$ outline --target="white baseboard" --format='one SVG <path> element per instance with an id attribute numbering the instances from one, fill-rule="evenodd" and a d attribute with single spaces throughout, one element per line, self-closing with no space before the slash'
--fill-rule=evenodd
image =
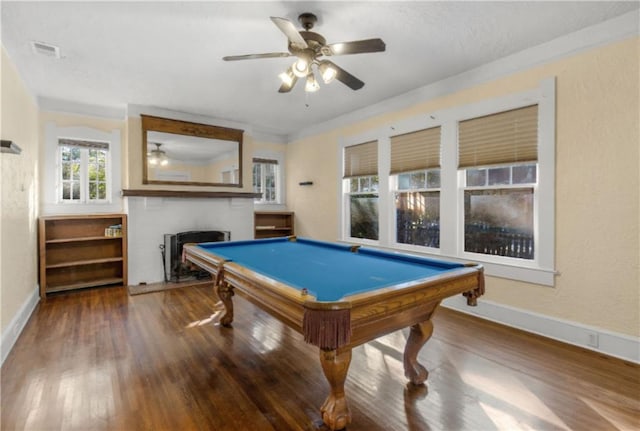
<path id="1" fill-rule="evenodd" d="M 0 365 L 2 365 L 9 354 L 14 345 L 39 301 L 39 289 L 37 286 L 32 293 L 23 304 L 10 323 L 3 332 L 0 341 Z"/>
<path id="2" fill-rule="evenodd" d="M 480 299 L 476 307 L 466 306 L 466 299 L 460 296 L 449 298 L 443 301 L 441 305 L 455 310 L 546 337 L 632 362 L 640 363 L 640 338 L 612 332 L 603 329 L 580 324 L 535 313 Z"/>

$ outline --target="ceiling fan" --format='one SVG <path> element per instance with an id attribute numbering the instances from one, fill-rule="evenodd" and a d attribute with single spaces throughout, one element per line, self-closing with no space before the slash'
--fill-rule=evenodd
<path id="1" fill-rule="evenodd" d="M 222 57 L 226 61 L 231 61 L 266 58 L 274 58 L 296 56 L 297 60 L 284 72 L 278 75 L 283 82 L 278 92 L 285 93 L 291 91 L 299 78 L 306 78 L 305 91 L 310 92 L 316 91 L 320 88 L 314 74 L 313 67 L 314 65 L 326 84 L 336 79 L 356 91 L 364 86 L 364 82 L 330 61 L 321 57 L 378 52 L 385 52 L 385 43 L 378 38 L 331 44 L 327 44 L 325 38 L 320 34 L 310 31 L 318 19 L 313 13 L 303 13 L 297 17 L 304 30 L 298 31 L 293 23 L 285 18 L 271 17 L 272 22 L 288 37 L 288 52 L 279 52 L 230 56 Z"/>

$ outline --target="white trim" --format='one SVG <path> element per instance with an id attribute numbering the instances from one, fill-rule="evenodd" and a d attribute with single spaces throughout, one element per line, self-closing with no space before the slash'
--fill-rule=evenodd
<path id="1" fill-rule="evenodd" d="M 423 114 L 368 130 L 360 134 L 339 138 L 338 167 L 343 166 L 344 147 L 374 140 L 378 140 L 379 204 L 379 241 L 372 241 L 348 237 L 348 202 L 345 198 L 345 181 L 341 180 L 339 208 L 340 214 L 340 240 L 434 256 L 463 262 L 470 261 L 482 263 L 488 275 L 517 280 L 548 286 L 555 286 L 555 207 L 554 203 L 555 179 L 555 76 L 541 80 L 536 88 L 525 91 Z M 464 175 L 457 169 L 457 133 L 459 121 L 531 105 L 538 104 L 538 148 L 539 168 L 535 207 L 536 256 L 534 260 L 519 259 L 463 252 L 464 220 L 459 216 L 462 212 L 464 188 L 458 185 Z M 441 155 L 440 220 L 441 238 L 440 249 L 410 246 L 397 243 L 393 237 L 393 203 L 388 175 L 390 161 L 389 136 L 404 133 L 441 125 Z M 542 174 L 549 176 L 541 180 Z"/>
<path id="2" fill-rule="evenodd" d="M 72 214 L 121 212 L 123 208 L 123 203 L 121 195 L 122 170 L 121 153 L 122 149 L 121 140 L 121 131 L 117 129 L 107 132 L 87 127 L 58 127 L 55 122 L 48 122 L 45 126 L 44 167 L 44 181 L 41 214 Z M 108 191 L 109 195 L 106 202 L 68 203 L 60 202 L 57 195 L 58 175 L 58 141 L 60 137 L 83 139 L 110 143 L 107 162 L 108 176 Z"/>
<path id="3" fill-rule="evenodd" d="M 252 157 L 252 161 L 250 167 L 253 177 L 253 158 L 259 158 L 277 160 L 278 164 L 276 184 L 277 186 L 277 197 L 276 202 L 256 202 L 254 199 L 254 204 L 258 206 L 257 210 L 265 210 L 266 206 L 282 206 L 286 205 L 286 184 L 285 161 L 285 154 L 281 152 L 266 150 L 255 150 Z"/>
<path id="4" fill-rule="evenodd" d="M 39 296 L 39 289 L 36 285 L 36 287 L 31 294 L 22 305 L 2 334 L 0 342 L 0 365 L 2 365 L 12 349 L 23 330 L 36 307 L 40 299 Z"/>
<path id="5" fill-rule="evenodd" d="M 442 302 L 442 306 L 515 328 L 597 352 L 640 364 L 640 338 L 613 332 L 598 328 L 540 314 L 484 300 L 478 301 L 478 307 L 467 307 L 465 298 L 458 296 L 449 298 Z"/>
<path id="6" fill-rule="evenodd" d="M 85 115 L 95 117 L 119 120 L 125 120 L 125 110 L 122 108 L 92 105 L 82 103 L 39 96 L 37 99 L 37 103 L 41 111 L 51 111 L 53 112 Z"/>

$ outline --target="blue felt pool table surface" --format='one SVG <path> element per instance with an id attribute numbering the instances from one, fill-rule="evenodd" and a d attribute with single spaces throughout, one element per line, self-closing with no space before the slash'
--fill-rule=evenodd
<path id="1" fill-rule="evenodd" d="M 351 245 L 331 243 L 302 238 L 291 240 L 285 237 L 260 240 L 202 243 L 199 247 L 226 260 L 237 263 L 251 270 L 297 289 L 305 289 L 319 301 L 338 301 L 347 296 L 428 278 L 461 268 L 463 264 L 382 251 L 371 248 L 361 247 L 355 252 L 351 251 Z"/>

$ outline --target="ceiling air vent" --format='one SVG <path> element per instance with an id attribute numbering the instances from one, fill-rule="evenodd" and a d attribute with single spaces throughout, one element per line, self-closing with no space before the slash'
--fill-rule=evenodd
<path id="1" fill-rule="evenodd" d="M 41 42 L 32 41 L 31 43 L 34 53 L 51 57 L 60 58 L 60 48 L 56 46 L 48 44 Z"/>

